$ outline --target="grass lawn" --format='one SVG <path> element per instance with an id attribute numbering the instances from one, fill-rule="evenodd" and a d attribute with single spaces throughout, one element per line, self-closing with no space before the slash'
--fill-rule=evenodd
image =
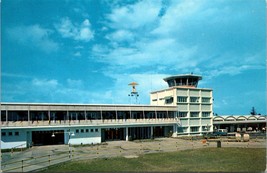
<path id="1" fill-rule="evenodd" d="M 109 171 L 116 172 L 134 171 L 139 172 L 143 172 L 147 171 L 154 172 L 169 172 L 171 171 L 196 172 L 257 172 L 264 171 L 266 164 L 266 149 L 246 148 L 206 148 L 204 149 L 199 149 L 179 151 L 167 153 L 161 153 L 149 154 L 143 155 L 138 158 L 132 158 L 128 159 L 121 157 L 105 159 L 93 159 L 81 161 L 74 161 L 53 166 L 50 167 L 43 172 L 105 172 Z"/>

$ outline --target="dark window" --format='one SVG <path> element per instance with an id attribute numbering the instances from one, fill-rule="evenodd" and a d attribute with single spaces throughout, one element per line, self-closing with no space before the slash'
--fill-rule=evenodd
<path id="1" fill-rule="evenodd" d="M 12 132 L 9 132 L 8 135 L 11 136 L 12 136 Z"/>
<path id="2" fill-rule="evenodd" d="M 89 130 L 92 132 L 93 132 L 93 129 Z"/>
<path id="3" fill-rule="evenodd" d="M 98 132 L 98 129 L 95 129 L 95 132 Z"/>
<path id="4" fill-rule="evenodd" d="M 165 98 L 165 104 L 169 104 L 173 103 L 173 97 L 167 97 L 169 98 Z"/>
<path id="5" fill-rule="evenodd" d="M 178 112 L 178 116 L 181 117 L 187 117 L 187 112 Z"/>
<path id="6" fill-rule="evenodd" d="M 19 136 L 19 132 L 15 132 L 15 136 Z"/>
<path id="7" fill-rule="evenodd" d="M 89 131 L 89 129 L 86 129 L 87 134 Z"/>
<path id="8" fill-rule="evenodd" d="M 84 133 L 84 129 L 81 129 L 81 133 Z"/>
<path id="9" fill-rule="evenodd" d="M 190 115 L 190 117 L 199 117 L 199 112 L 191 112 Z"/>
<path id="10" fill-rule="evenodd" d="M 197 97 L 190 97 L 190 102 L 194 102 L 195 103 L 199 102 L 199 98 Z"/>
<path id="11" fill-rule="evenodd" d="M 198 132 L 199 131 L 199 127 L 191 127 L 191 132 Z"/>
<path id="12" fill-rule="evenodd" d="M 6 121 L 6 111 L 1 111 L 1 121 Z"/>
<path id="13" fill-rule="evenodd" d="M 210 98 L 203 97 L 202 100 L 203 103 L 210 103 Z"/>
<path id="14" fill-rule="evenodd" d="M 79 133 L 79 129 L 76 129 L 76 133 Z"/>
<path id="15" fill-rule="evenodd" d="M 6 136 L 6 132 L 2 132 L 2 136 Z"/>
<path id="16" fill-rule="evenodd" d="M 210 117 L 210 113 L 208 112 L 202 112 L 202 117 Z"/>
<path id="17" fill-rule="evenodd" d="M 177 99 L 178 102 L 187 102 L 187 97 L 184 97 L 178 96 Z"/>

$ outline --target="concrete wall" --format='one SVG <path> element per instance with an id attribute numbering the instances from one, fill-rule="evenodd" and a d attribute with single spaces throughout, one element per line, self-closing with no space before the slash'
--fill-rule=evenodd
<path id="1" fill-rule="evenodd" d="M 72 144 L 76 145 L 85 144 L 94 144 L 101 143 L 101 128 L 92 127 L 90 128 L 75 128 L 74 133 L 75 134 L 74 136 L 70 135 L 70 140 L 69 138 L 69 134 L 67 133 L 65 133 L 65 144 Z M 88 132 L 85 131 L 88 129 Z M 79 131 L 78 133 L 76 132 Z M 83 133 L 82 131 L 83 129 Z"/>
<path id="2" fill-rule="evenodd" d="M 1 149 L 18 148 L 23 148 L 27 147 L 27 135 L 26 131 L 22 130 L 1 130 L 2 134 L 4 133 L 6 134 L 5 136 L 1 135 Z"/>

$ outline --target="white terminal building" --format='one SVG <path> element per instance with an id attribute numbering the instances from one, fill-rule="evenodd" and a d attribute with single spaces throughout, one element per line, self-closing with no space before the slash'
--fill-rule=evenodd
<path id="1" fill-rule="evenodd" d="M 38 145 L 73 144 L 94 144 L 104 142 L 110 140 L 126 140 L 144 139 L 162 137 L 175 137 L 181 135 L 201 135 L 205 133 L 213 131 L 213 104 L 212 89 L 197 88 L 198 83 L 202 78 L 201 76 L 190 74 L 172 76 L 164 79 L 169 84 L 168 88 L 150 93 L 150 105 L 91 104 L 64 104 L 42 103 L 1 103 L 1 149 L 14 148 L 20 148 Z M 133 90 L 132 94 L 139 96 L 135 89 L 135 84 L 131 83 Z"/>

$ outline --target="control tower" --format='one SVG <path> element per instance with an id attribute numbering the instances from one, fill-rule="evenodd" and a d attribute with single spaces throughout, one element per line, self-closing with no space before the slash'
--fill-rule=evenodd
<path id="1" fill-rule="evenodd" d="M 196 134 L 197 132 L 204 133 L 211 132 L 213 129 L 212 121 L 213 113 L 213 102 L 212 89 L 206 88 L 199 88 L 198 83 L 203 77 L 199 75 L 195 75 L 191 73 L 191 74 L 174 75 L 163 79 L 168 84 L 168 88 L 151 92 L 150 95 L 150 104 L 157 106 L 173 106 L 177 107 L 178 112 L 176 117 L 180 119 L 177 122 L 177 128 L 174 128 L 174 132 L 178 134 Z"/>
<path id="2" fill-rule="evenodd" d="M 183 75 L 176 75 L 165 78 L 163 80 L 168 83 L 169 87 L 180 86 L 178 87 L 193 88 L 197 88 L 198 84 L 198 81 L 202 79 L 202 76 L 190 74 L 185 74 Z"/>

